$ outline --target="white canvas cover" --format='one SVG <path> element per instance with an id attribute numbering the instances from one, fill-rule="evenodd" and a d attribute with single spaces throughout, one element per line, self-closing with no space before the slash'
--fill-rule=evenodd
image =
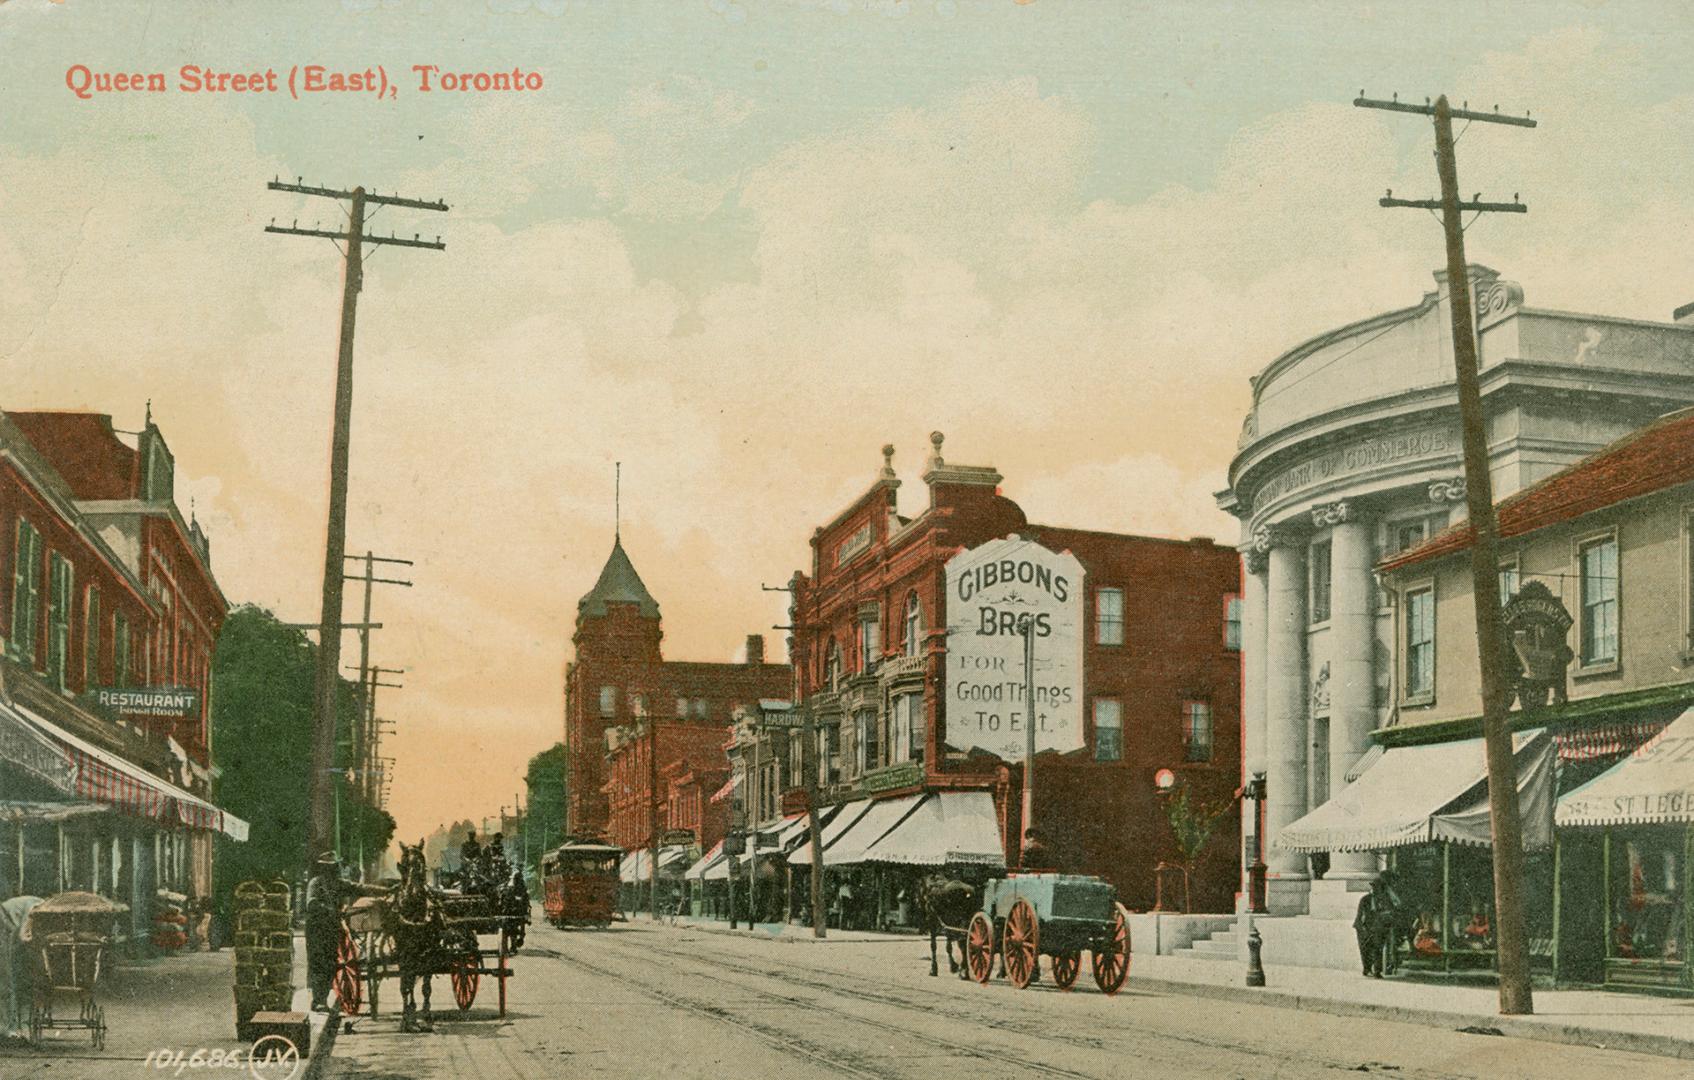
<path id="1" fill-rule="evenodd" d="M 1552 842 L 1556 749 L 1551 736 L 1534 739 L 1515 754 L 1522 846 L 1527 850 L 1540 850 L 1550 847 Z M 1432 839 L 1483 847 L 1492 845 L 1492 827 L 1488 788 L 1485 783 L 1466 803 L 1448 812 L 1435 815 L 1431 823 Z"/>
<path id="2" fill-rule="evenodd" d="M 1482 737 L 1449 742 L 1391 748 L 1355 781 L 1315 810 L 1284 828 L 1275 840 L 1283 848 L 1303 852 L 1330 851 L 1371 851 L 1435 840 L 1433 817 L 1451 808 L 1486 779 Z M 1514 734 L 1514 752 L 1519 752 L 1546 729 Z"/>
<path id="3" fill-rule="evenodd" d="M 722 861 L 723 857 L 722 848 L 721 840 L 686 869 L 683 876 L 687 879 L 694 880 L 703 879 L 704 872 L 715 863 Z"/>
<path id="4" fill-rule="evenodd" d="M 820 835 L 826 854 L 832 844 L 870 809 L 872 804 L 867 800 L 861 800 L 843 805 L 837 812 L 835 817 L 820 829 Z M 802 841 L 788 857 L 788 863 L 795 865 L 809 864 L 811 859 L 811 846 L 809 838 Z"/>
<path id="5" fill-rule="evenodd" d="M 832 844 L 826 847 L 823 858 L 825 866 L 856 864 L 866 860 L 866 851 L 907 818 L 924 800 L 924 795 L 910 795 L 873 802 L 867 812 Z"/>
<path id="6" fill-rule="evenodd" d="M 928 796 L 919 808 L 867 850 L 864 861 L 931 866 L 965 863 L 1003 868 L 1005 864 L 998 822 L 991 793 L 986 792 L 944 792 Z"/>
<path id="7" fill-rule="evenodd" d="M 1694 822 L 1694 709 L 1690 709 L 1606 772 L 1557 799 L 1555 822 L 1560 827 L 1591 827 Z"/>

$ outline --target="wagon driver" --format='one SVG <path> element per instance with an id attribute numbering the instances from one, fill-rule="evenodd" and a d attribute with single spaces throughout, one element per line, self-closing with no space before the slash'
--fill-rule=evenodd
<path id="1" fill-rule="evenodd" d="M 307 887 L 305 903 L 305 939 L 312 1011 L 327 1011 L 327 997 L 335 971 L 340 932 L 340 905 L 341 883 L 339 863 L 333 851 L 325 851 L 316 860 L 312 876 Z"/>

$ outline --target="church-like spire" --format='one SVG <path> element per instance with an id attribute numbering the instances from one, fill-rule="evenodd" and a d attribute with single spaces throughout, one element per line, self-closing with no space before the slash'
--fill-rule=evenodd
<path id="1" fill-rule="evenodd" d="M 579 618 L 605 616 L 608 612 L 608 604 L 637 604 L 643 617 L 656 618 L 660 617 L 659 604 L 648 591 L 621 544 L 621 538 L 615 538 L 613 548 L 594 587 L 579 602 Z"/>

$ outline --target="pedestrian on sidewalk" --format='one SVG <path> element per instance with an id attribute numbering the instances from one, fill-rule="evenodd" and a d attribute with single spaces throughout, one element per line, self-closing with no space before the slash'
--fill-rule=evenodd
<path id="1" fill-rule="evenodd" d="M 314 865 L 314 874 L 307 886 L 305 905 L 305 942 L 312 1011 L 328 1011 L 327 998 L 335 970 L 340 934 L 340 881 L 339 864 L 333 852 L 327 850 L 319 856 Z"/>
<path id="2" fill-rule="evenodd" d="M 1372 882 L 1371 889 L 1360 900 L 1353 925 L 1356 934 L 1364 976 L 1380 979 L 1383 973 L 1385 947 L 1394 915 L 1393 904 L 1385 881 L 1379 877 Z"/>

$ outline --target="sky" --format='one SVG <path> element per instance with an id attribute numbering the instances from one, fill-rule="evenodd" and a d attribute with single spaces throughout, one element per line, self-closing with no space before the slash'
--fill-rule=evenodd
<path id="1" fill-rule="evenodd" d="M 385 207 L 370 227 L 443 238 L 445 253 L 384 247 L 369 259 L 358 315 L 348 548 L 411 559 L 415 587 L 378 593 L 375 659 L 407 672 L 382 701 L 396 763 L 392 808 L 406 837 L 513 803 L 527 758 L 562 737 L 562 680 L 578 598 L 591 587 L 614 539 L 613 463 L 622 462 L 622 542 L 663 609 L 667 657 L 737 660 L 745 634 L 763 631 L 780 653 L 783 598 L 760 590 L 809 565 L 808 537 L 873 482 L 891 442 L 906 513 L 919 511 L 929 431 L 944 431 L 947 460 L 1000 468 L 1006 493 L 1040 523 L 1235 542 L 1237 524 L 1215 508 L 1257 371 L 1306 337 L 1420 299 L 1443 259 L 1439 226 L 1422 213 L 1378 209 L 1381 192 L 1433 194 L 1430 130 L 1421 119 L 1352 108 L 1355 95 L 1437 95 L 1537 117 L 1534 131 L 1477 124 L 1459 136 L 1460 186 L 1493 198 L 1521 194 L 1531 213 L 1484 217 L 1467 234 L 1470 256 L 1522 284 L 1529 305 L 1659 320 L 1694 297 L 1693 251 L 1694 22 L 1677 3 L 1216 3 L 977 0 L 339 0 L 274 4 L 0 1 L 0 409 L 94 409 L 138 429 L 148 401 L 177 458 L 177 497 L 208 529 L 223 591 L 299 622 L 318 615 L 341 269 L 331 242 L 265 234 L 266 222 L 337 225 L 333 203 L 265 189 L 273 176 L 447 201 L 448 214 Z M 183 93 L 183 64 L 219 71 L 382 70 L 395 93 Z M 422 92 L 413 69 L 540 74 L 536 91 Z M 78 64 L 95 73 L 164 73 L 166 93 L 73 93 Z"/>

